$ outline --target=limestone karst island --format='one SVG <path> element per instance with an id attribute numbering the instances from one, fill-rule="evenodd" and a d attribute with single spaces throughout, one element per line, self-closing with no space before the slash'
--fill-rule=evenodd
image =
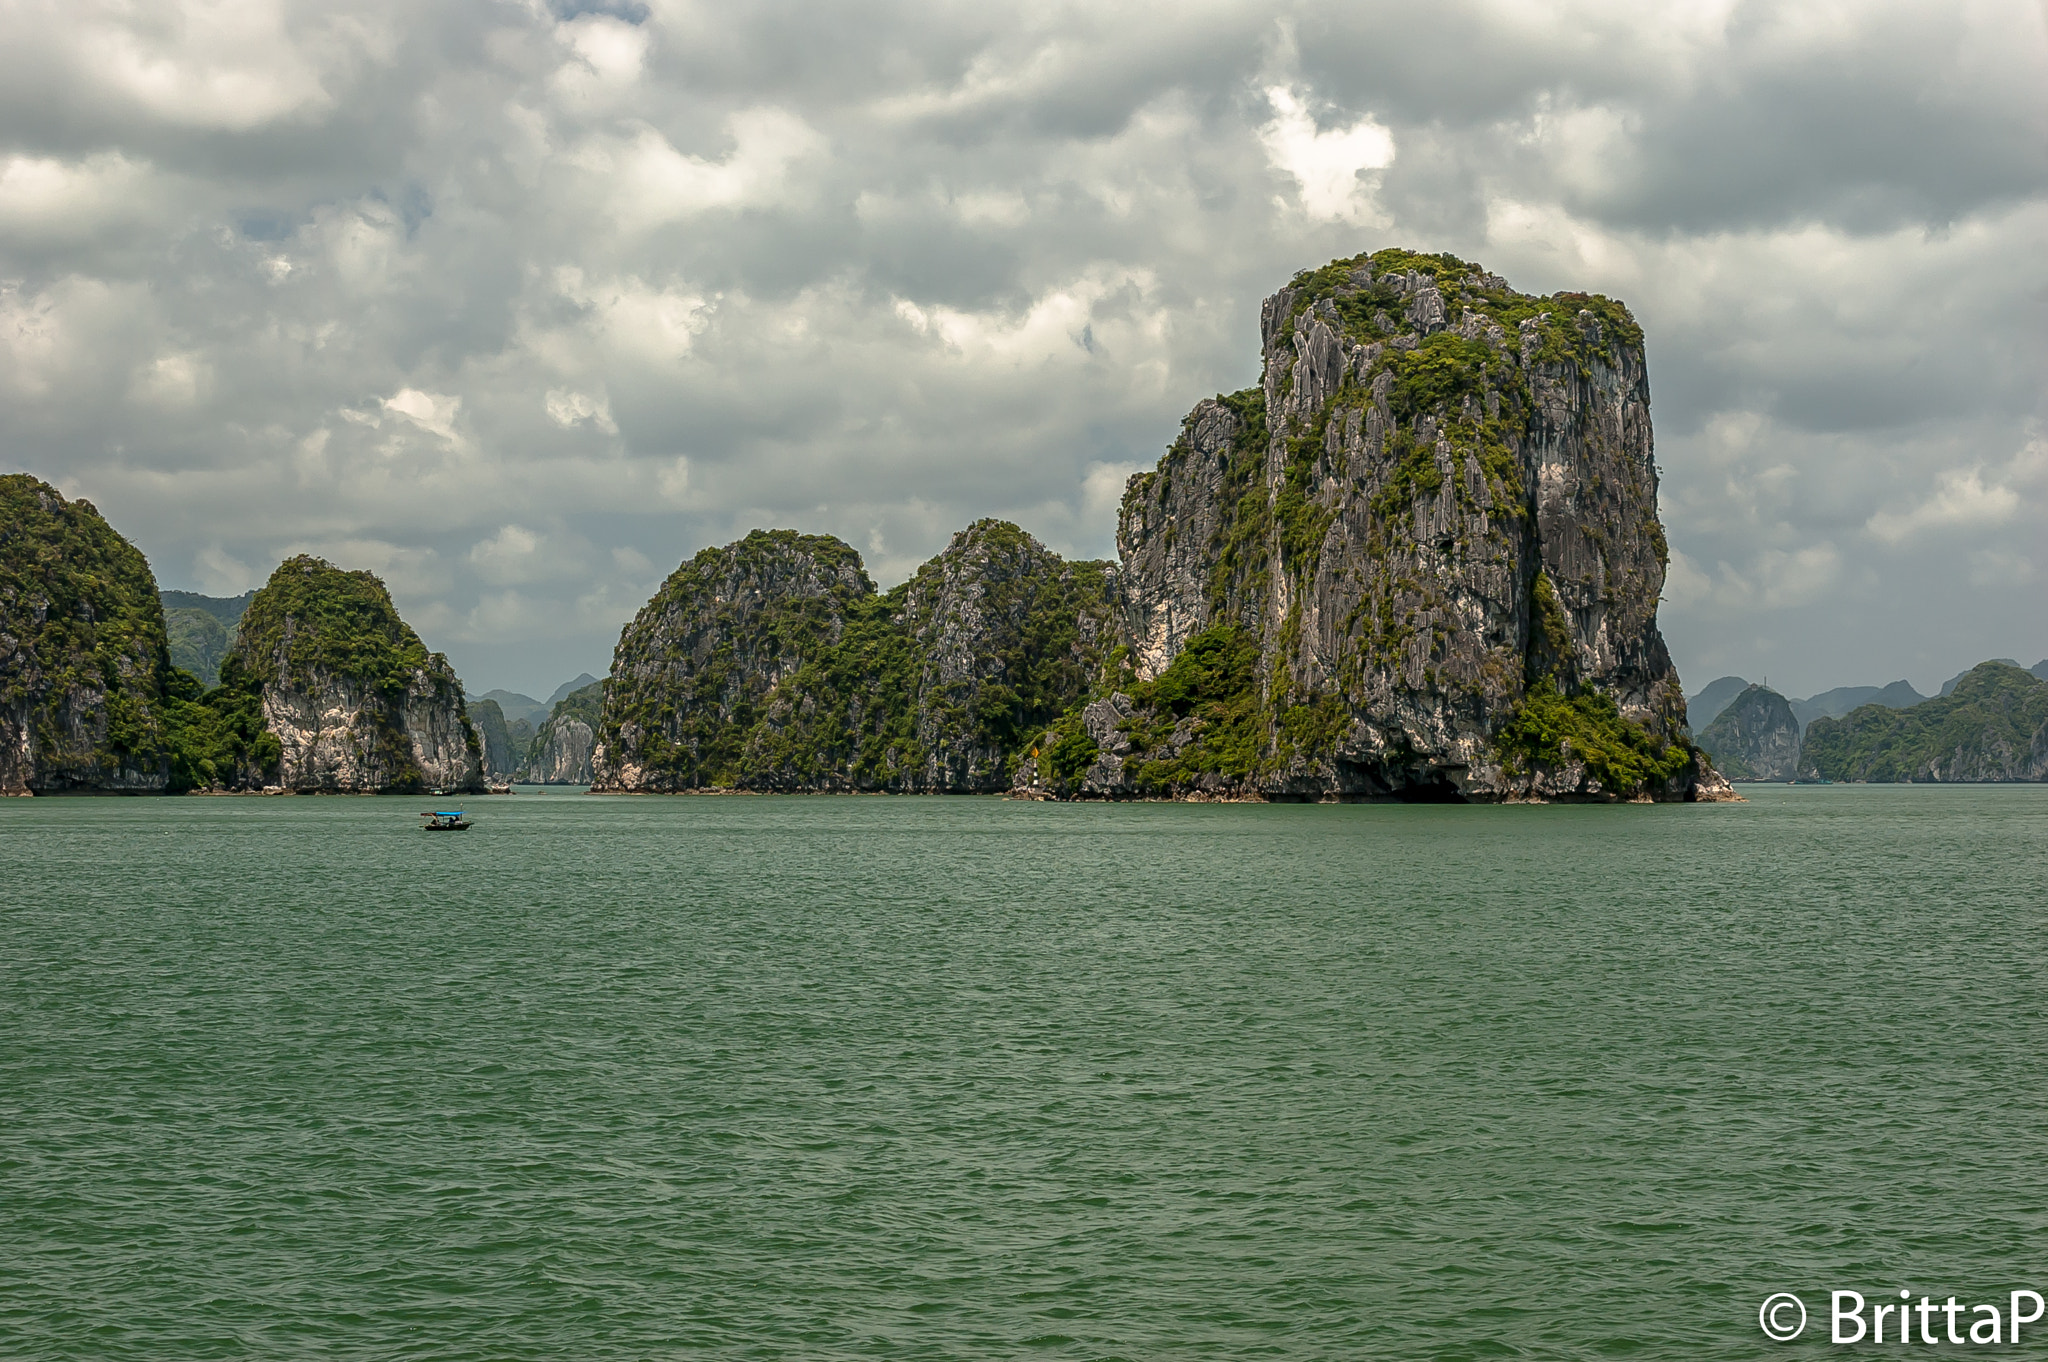
<path id="1" fill-rule="evenodd" d="M 516 735 L 495 701 L 469 702 L 445 658 L 426 649 L 374 575 L 294 557 L 230 612 L 160 593 L 144 558 L 91 507 L 23 474 L 0 478 L 0 781 L 5 792 L 474 791 L 519 777 L 629 793 L 722 790 L 1012 794 L 1035 798 L 1479 801 L 1701 801 L 1735 796 L 1689 728 L 1686 698 L 1656 623 L 1666 566 L 1642 332 L 1621 303 L 1593 294 L 1527 295 L 1458 258 L 1388 249 L 1299 274 L 1262 306 L 1263 371 L 1253 387 L 1198 402 L 1154 471 L 1132 478 L 1119 511 L 1117 562 L 1065 562 L 1011 523 L 979 520 L 900 586 L 879 592 L 854 549 L 834 538 L 767 529 L 684 562 L 622 633 L 609 677 L 572 692 Z M 1728 749 L 1741 774 L 1878 779 L 2043 779 L 2048 770 L 2048 682 L 2006 667 L 1971 680 L 1939 715 L 1865 706 L 1800 740 L 1780 697 L 1749 695 L 1728 710 Z"/>

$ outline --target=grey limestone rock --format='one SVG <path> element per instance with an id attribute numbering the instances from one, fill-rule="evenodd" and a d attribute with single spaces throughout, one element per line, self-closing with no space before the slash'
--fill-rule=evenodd
<path id="1" fill-rule="evenodd" d="M 1762 685 L 1751 685 L 1726 705 L 1697 739 L 1711 755 L 1717 767 L 1733 781 L 1792 781 L 1799 775 L 1801 726 L 1788 699 Z"/>
<path id="2" fill-rule="evenodd" d="M 1135 724 L 1154 745 L 1113 780 L 1107 765 L 1072 784 L 1078 794 L 1235 792 L 1267 798 L 1718 798 L 1727 785 L 1686 747 L 1685 702 L 1655 619 L 1665 566 L 1642 335 L 1622 305 L 1590 294 L 1536 298 L 1511 292 L 1498 277 L 1450 257 L 1388 251 L 1306 272 L 1263 304 L 1264 367 L 1259 387 L 1198 403 L 1155 471 L 1132 478 L 1119 517 L 1118 621 L 1129 650 L 1131 704 L 1203 631 L 1228 626 L 1255 640 L 1260 711 L 1252 742 L 1218 772 L 1190 767 L 1159 715 Z M 1655 772 L 1636 781 L 1609 768 L 1607 784 L 1564 750 L 1518 755 L 1501 747 L 1511 720 L 1540 685 L 1567 697 L 1604 697 L 1657 753 Z M 1043 762 L 1020 767 L 1020 791 L 1046 791 Z"/>
<path id="3" fill-rule="evenodd" d="M 518 779 L 533 784 L 588 785 L 594 780 L 595 735 L 603 701 L 604 682 L 595 682 L 567 694 L 554 704 L 545 722 L 533 736 Z"/>

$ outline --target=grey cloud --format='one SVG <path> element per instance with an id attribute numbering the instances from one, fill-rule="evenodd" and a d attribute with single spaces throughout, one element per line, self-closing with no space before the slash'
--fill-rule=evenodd
<path id="1" fill-rule="evenodd" d="M 95 498 L 146 549 L 165 583 L 235 590 L 299 547 L 388 571 L 401 604 L 474 684 L 538 691 L 604 663 L 619 624 L 681 556 L 768 522 L 844 535 L 884 581 L 903 576 L 975 515 L 1007 514 L 1067 553 L 1108 554 L 1120 476 L 1155 459 L 1195 399 L 1255 378 L 1257 302 L 1297 269 L 1388 243 L 1457 251 L 1532 289 L 1588 288 L 1627 298 L 1648 329 L 1675 567 L 1666 623 L 1686 677 L 1763 669 L 1811 685 L 1947 676 L 1982 655 L 2048 652 L 2028 600 L 2048 566 L 2035 533 L 2048 493 L 2028 462 L 2042 422 L 2043 48 L 2038 17 L 1999 7 L 1751 5 L 1666 15 L 1586 0 L 1541 19 L 1509 3 L 1138 6 L 1017 13 L 901 0 L 869 6 L 251 0 L 228 33 L 205 6 L 17 5 L 0 18 L 0 434 L 13 462 Z M 1369 116 L 1393 136 L 1393 164 L 1353 184 L 1342 164 L 1313 202 L 1282 162 L 1273 86 L 1335 139 Z M 137 81 L 123 51 L 157 60 L 157 83 Z M 1910 638 L 1892 623 L 1901 609 L 1930 621 Z"/>

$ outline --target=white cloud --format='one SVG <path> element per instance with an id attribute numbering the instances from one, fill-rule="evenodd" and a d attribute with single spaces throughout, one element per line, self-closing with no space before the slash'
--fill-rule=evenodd
<path id="1" fill-rule="evenodd" d="M 452 443 L 459 439 L 454 423 L 462 408 L 462 397 L 428 392 L 413 388 L 403 388 L 380 404 L 387 411 L 406 418 L 419 427 Z"/>
<path id="2" fill-rule="evenodd" d="M 533 580 L 542 575 L 541 538 L 534 532 L 516 524 L 503 526 L 494 536 L 473 545 L 467 555 L 468 561 L 477 568 L 483 580 L 496 584 L 507 584 Z"/>
<path id="3" fill-rule="evenodd" d="M 1382 226 L 1385 221 L 1374 200 L 1373 185 L 1363 173 L 1383 170 L 1394 163 L 1395 143 L 1392 131 L 1365 116 L 1343 128 L 1319 129 L 1303 101 L 1289 88 L 1277 85 L 1264 91 L 1274 117 L 1260 129 L 1260 140 L 1272 165 L 1296 179 L 1301 208 L 1310 218 Z"/>
<path id="4" fill-rule="evenodd" d="M 716 209 L 732 209 L 776 203 L 792 191 L 792 166 L 825 150 L 826 141 L 796 114 L 772 106 L 738 110 L 725 122 L 734 147 L 724 159 L 708 159 L 679 152 L 661 132 L 644 126 L 630 140 L 614 145 L 592 144 L 579 157 L 582 167 L 609 192 L 613 218 L 627 231 L 642 231 Z"/>
<path id="5" fill-rule="evenodd" d="M 594 397 L 579 391 L 555 389 L 545 394 L 544 405 L 549 417 L 563 427 L 572 427 L 586 422 L 609 434 L 618 434 L 618 428 L 611 415 L 608 399 L 601 393 Z"/>
<path id="6" fill-rule="evenodd" d="M 1941 475 L 1935 494 L 1926 501 L 1903 512 L 1882 511 L 1872 516 L 1865 527 L 1880 540 L 1895 544 L 1928 530 L 1964 528 L 1999 524 L 2009 519 L 2019 508 L 2019 497 L 2010 487 L 1985 484 L 1981 468 L 1965 470 L 1952 470 Z"/>

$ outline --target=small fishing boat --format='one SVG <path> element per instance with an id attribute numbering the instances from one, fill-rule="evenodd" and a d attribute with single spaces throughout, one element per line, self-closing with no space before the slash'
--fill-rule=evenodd
<path id="1" fill-rule="evenodd" d="M 435 811 L 421 814 L 421 818 L 428 820 L 422 824 L 422 830 L 432 831 L 455 830 L 467 830 L 472 823 L 463 816 L 463 811 Z"/>

